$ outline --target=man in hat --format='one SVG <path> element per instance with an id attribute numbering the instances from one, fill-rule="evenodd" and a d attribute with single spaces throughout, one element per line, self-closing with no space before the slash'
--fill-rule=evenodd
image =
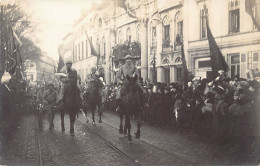
<path id="1" fill-rule="evenodd" d="M 97 99 L 98 111 L 99 116 L 101 116 L 102 112 L 101 113 L 102 109 L 100 108 L 101 106 L 102 98 L 101 94 L 103 85 L 102 80 L 103 78 L 96 74 L 97 69 L 95 66 L 91 68 L 91 73 L 87 75 L 86 80 L 86 92 L 84 94 L 85 97 L 89 96 L 88 95 L 89 90 L 91 87 L 92 89 L 93 85 L 97 85 L 98 87 Z M 102 122 L 100 118 L 100 123 Z M 93 83 L 95 84 L 91 84 L 92 83 Z M 92 85 L 92 87 L 90 86 Z"/>
<path id="2" fill-rule="evenodd" d="M 44 106 L 44 110 L 47 111 L 48 118 L 49 124 L 49 128 L 50 130 L 53 129 L 54 125 L 53 122 L 55 113 L 54 111 L 54 107 L 56 103 L 56 100 L 57 94 L 54 88 L 54 86 L 52 83 L 47 86 L 47 90 L 44 92 L 43 97 Z"/>
<path id="3" fill-rule="evenodd" d="M 60 77 L 60 81 L 62 82 L 59 92 L 58 102 L 60 102 L 64 104 L 64 101 L 67 94 L 68 96 L 68 92 L 69 88 L 75 89 L 77 92 L 77 97 L 79 101 L 76 102 L 78 103 L 74 103 L 80 106 L 78 107 L 81 107 L 82 103 L 81 99 L 82 100 L 79 87 L 77 85 L 78 77 L 77 72 L 76 70 L 72 68 L 72 61 L 70 60 L 68 60 L 65 67 L 61 69 L 60 73 L 62 73 L 65 75 Z M 63 122 L 61 125 L 62 129 L 62 131 L 66 131 L 65 130 Z M 62 118 L 64 117 L 64 110 L 62 109 L 61 119 Z M 74 117 L 74 114 L 73 115 Z M 76 114 L 75 115 L 76 117 Z"/>
<path id="4" fill-rule="evenodd" d="M 132 77 L 134 77 L 136 74 L 138 77 L 138 81 L 137 81 L 140 86 L 140 89 L 142 89 L 139 81 L 140 79 L 139 73 L 136 67 L 133 63 L 132 60 L 132 56 L 130 55 L 126 55 L 124 59 L 125 59 L 125 64 L 121 66 L 117 74 L 116 75 L 116 80 L 119 85 L 117 94 L 116 96 L 117 104 L 120 105 L 121 97 L 123 92 L 121 84 L 122 85 L 126 80 L 127 76 Z M 116 109 L 120 109 L 119 107 Z"/>
<path id="5" fill-rule="evenodd" d="M 133 76 L 137 75 L 139 79 L 140 78 L 139 73 L 137 69 L 134 65 L 132 61 L 132 56 L 130 55 L 126 55 L 125 60 L 125 64 L 120 67 L 119 71 L 116 76 L 117 83 L 121 84 L 122 83 L 124 82 L 128 74 L 129 77 L 135 77 Z"/>

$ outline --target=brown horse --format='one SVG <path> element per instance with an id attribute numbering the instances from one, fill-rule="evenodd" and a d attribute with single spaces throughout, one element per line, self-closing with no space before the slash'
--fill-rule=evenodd
<path id="1" fill-rule="evenodd" d="M 101 116 L 102 114 L 100 110 L 101 104 L 101 89 L 103 85 L 101 81 L 98 78 L 97 81 L 93 81 L 89 82 L 87 92 L 84 92 L 84 100 L 85 106 L 84 111 L 85 115 L 87 115 L 87 111 L 91 111 L 92 113 L 92 124 L 95 124 L 95 112 L 96 108 L 98 108 L 99 116 L 99 123 L 103 123 L 102 122 Z M 88 120 L 87 121 L 88 123 Z"/>
<path id="2" fill-rule="evenodd" d="M 71 135 L 74 135 L 74 124 L 76 116 L 80 109 L 81 105 L 81 101 L 80 92 L 79 88 L 75 85 L 68 85 L 64 93 L 64 107 L 65 108 L 61 109 L 61 123 L 62 131 L 65 131 L 64 122 L 64 116 L 65 112 L 67 112 L 69 113 L 70 123 L 70 131 Z"/>
<path id="3" fill-rule="evenodd" d="M 131 77 L 127 76 L 127 78 L 123 85 L 122 94 L 122 100 L 120 104 L 120 107 L 121 109 L 119 113 L 120 119 L 120 127 L 119 131 L 121 135 L 124 131 L 124 135 L 128 133 L 128 140 L 129 142 L 132 141 L 131 136 L 131 128 L 130 117 L 134 115 L 137 120 L 137 126 L 138 128 L 136 133 L 135 134 L 135 138 L 140 138 L 141 117 L 142 95 L 142 91 L 140 88 L 140 87 L 137 82 L 137 76 L 133 77 Z M 125 116 L 125 121 L 124 130 L 123 127 L 123 119 Z"/>

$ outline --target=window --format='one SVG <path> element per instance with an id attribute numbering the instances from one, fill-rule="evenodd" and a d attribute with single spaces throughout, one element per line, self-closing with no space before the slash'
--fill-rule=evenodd
<path id="1" fill-rule="evenodd" d="M 84 57 L 84 49 L 83 40 L 82 43 L 82 60 Z"/>
<path id="2" fill-rule="evenodd" d="M 140 41 L 140 25 L 138 25 L 136 31 L 136 40 L 139 41 Z"/>
<path id="3" fill-rule="evenodd" d="M 75 46 L 75 51 L 74 49 L 75 57 L 74 56 L 75 60 L 76 62 L 77 60 L 77 46 Z"/>
<path id="4" fill-rule="evenodd" d="M 176 27 L 176 37 L 178 34 L 180 38 L 181 37 L 183 36 L 183 19 L 182 12 L 178 12 L 175 17 Z"/>
<path id="5" fill-rule="evenodd" d="M 86 45 L 85 43 L 86 49 L 86 57 L 88 57 L 88 41 L 86 39 Z"/>
<path id="6" fill-rule="evenodd" d="M 131 37 L 130 28 L 127 28 L 126 35 L 126 40 L 130 42 L 131 42 Z"/>
<path id="7" fill-rule="evenodd" d="M 81 58 L 80 55 L 81 57 L 80 50 L 80 44 L 78 44 L 78 60 L 81 60 Z"/>
<path id="8" fill-rule="evenodd" d="M 211 60 L 207 60 L 205 61 L 200 61 L 198 62 L 198 66 L 199 68 L 203 68 L 208 67 L 206 68 L 211 67 Z"/>
<path id="9" fill-rule="evenodd" d="M 240 16 L 239 1 L 237 0 L 230 0 L 229 5 L 229 33 L 236 33 L 240 31 Z"/>
<path id="10" fill-rule="evenodd" d="M 102 55 L 103 63 L 105 61 L 106 57 L 106 46 L 105 37 L 102 38 L 103 50 L 103 57 Z"/>
<path id="11" fill-rule="evenodd" d="M 165 16 L 163 20 L 163 48 L 171 47 L 170 46 L 170 22 L 168 16 Z"/>
<path id="12" fill-rule="evenodd" d="M 235 78 L 236 75 L 240 75 L 240 55 L 238 54 L 232 54 L 228 56 L 230 56 L 230 60 L 231 66 L 230 64 L 231 68 L 231 79 Z"/>
<path id="13" fill-rule="evenodd" d="M 118 34 L 118 44 L 123 44 L 122 33 L 121 29 Z"/>
<path id="14" fill-rule="evenodd" d="M 207 30 L 206 23 L 206 19 L 208 19 L 207 17 L 208 13 L 208 9 L 203 9 L 201 10 L 200 11 L 200 35 L 201 39 L 206 38 L 207 36 Z"/>
<path id="15" fill-rule="evenodd" d="M 258 52 L 254 53 L 253 54 L 253 69 L 254 69 L 258 68 L 259 56 Z"/>
<path id="16" fill-rule="evenodd" d="M 157 44 L 157 38 L 156 35 L 157 37 L 156 32 L 156 27 L 152 27 L 152 47 L 155 48 L 156 48 Z"/>

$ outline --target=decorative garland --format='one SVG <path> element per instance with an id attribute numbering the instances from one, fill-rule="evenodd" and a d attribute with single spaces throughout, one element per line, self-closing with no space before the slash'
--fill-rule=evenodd
<path id="1" fill-rule="evenodd" d="M 125 41 L 125 43 L 116 45 L 113 48 L 113 53 L 114 61 L 116 61 L 123 60 L 126 55 L 130 55 L 134 58 L 140 58 L 141 56 L 141 45 L 138 41 L 128 42 L 130 41 Z"/>

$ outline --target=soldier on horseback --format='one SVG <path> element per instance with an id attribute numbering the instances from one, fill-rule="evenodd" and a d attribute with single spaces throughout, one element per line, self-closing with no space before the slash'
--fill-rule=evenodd
<path id="1" fill-rule="evenodd" d="M 85 109 L 84 110 L 86 115 L 86 109 L 88 109 L 92 111 L 92 123 L 95 124 L 95 118 L 94 120 L 96 106 L 98 109 L 98 113 L 100 118 L 99 120 L 100 124 L 102 122 L 101 118 L 102 112 L 101 107 L 100 109 L 102 97 L 101 96 L 101 92 L 103 85 L 100 79 L 100 76 L 96 74 L 96 67 L 92 67 L 91 69 L 91 73 L 87 75 L 86 80 L 86 91 L 84 94 L 84 98 L 86 105 Z"/>
<path id="2" fill-rule="evenodd" d="M 66 67 L 61 70 L 60 72 L 64 74 L 60 77 L 61 85 L 59 92 L 59 96 L 58 101 L 62 103 L 64 106 L 61 110 L 61 125 L 62 131 L 65 131 L 64 122 L 64 115 L 66 109 L 68 113 L 69 111 L 70 121 L 70 132 L 73 136 L 74 132 L 74 124 L 76 116 L 76 115 L 81 107 L 82 101 L 80 94 L 80 90 L 78 86 L 77 85 L 78 77 L 77 72 L 76 70 L 72 68 L 72 61 L 68 60 L 66 63 Z"/>
<path id="3" fill-rule="evenodd" d="M 141 116 L 141 108 L 143 105 L 143 97 L 144 91 L 140 84 L 140 80 L 139 73 L 136 67 L 132 62 L 132 56 L 128 54 L 125 58 L 125 63 L 124 65 L 120 67 L 119 71 L 116 76 L 117 82 L 119 86 L 116 98 L 118 107 L 117 106 L 117 110 L 120 116 L 120 124 L 119 133 L 122 134 L 122 133 L 127 134 L 128 131 L 128 141 L 131 141 L 131 137 L 130 132 L 131 127 L 130 120 L 130 116 L 134 115 L 137 120 L 137 127 L 138 127 L 137 131 L 135 134 L 135 138 L 140 138 Z M 125 115 L 125 123 L 124 130 L 122 125 L 123 121 L 123 118 Z M 130 103 L 134 104 L 130 106 L 129 103 Z"/>
<path id="4" fill-rule="evenodd" d="M 140 78 L 139 73 L 136 67 L 133 63 L 132 61 L 132 57 L 131 55 L 127 55 L 125 58 L 125 64 L 121 66 L 116 76 L 116 80 L 119 86 L 116 98 L 118 106 L 117 110 L 120 110 L 120 102 L 122 98 L 122 94 L 124 90 L 123 89 L 122 84 L 126 81 L 127 75 L 130 77 L 134 77 L 135 75 L 139 78 Z M 138 82 L 139 84 L 139 81 Z M 141 89 L 141 86 L 140 87 Z"/>

